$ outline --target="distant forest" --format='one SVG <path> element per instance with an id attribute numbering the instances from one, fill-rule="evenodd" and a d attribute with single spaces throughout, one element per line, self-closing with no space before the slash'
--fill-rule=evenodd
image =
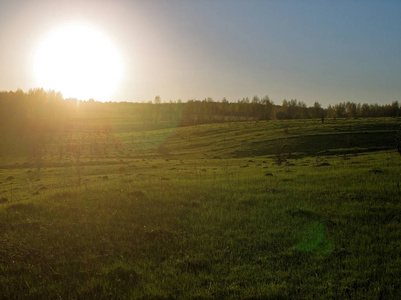
<path id="1" fill-rule="evenodd" d="M 138 122 L 149 124 L 160 124 L 173 123 L 180 126 L 216 122 L 274 120 L 295 119 L 317 119 L 323 122 L 325 118 L 354 118 L 377 117 L 401 117 L 401 109 L 398 101 L 383 105 L 347 102 L 343 102 L 323 108 L 317 101 L 312 107 L 308 107 L 304 102 L 295 100 L 283 100 L 282 105 L 276 105 L 266 96 L 262 98 L 255 96 L 251 99 L 244 98 L 235 102 L 229 102 L 225 97 L 220 101 L 216 101 L 211 98 L 206 98 L 202 100 L 195 100 L 162 102 L 160 97 L 156 96 L 154 100 L 146 103 L 116 102 L 98 102 L 91 99 L 87 101 L 82 101 L 75 99 L 64 99 L 61 93 L 39 89 L 32 89 L 25 93 L 21 90 L 0 92 L 0 126 L 22 132 L 28 129 L 54 130 L 69 124 L 69 120 L 76 119 L 77 112 L 85 113 L 87 116 L 96 114 L 106 116 L 130 115 Z"/>

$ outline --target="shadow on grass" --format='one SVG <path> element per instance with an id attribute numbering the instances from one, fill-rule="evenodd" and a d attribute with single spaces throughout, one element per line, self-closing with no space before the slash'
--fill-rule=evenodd
<path id="1" fill-rule="evenodd" d="M 394 140 L 394 133 L 390 132 L 373 132 L 369 133 L 361 132 L 356 133 L 339 133 L 316 135 L 311 135 L 286 138 L 286 144 L 291 145 L 291 153 L 296 153 L 301 156 L 331 155 L 349 153 L 354 153 L 378 151 L 396 148 L 395 147 Z M 237 157 L 262 156 L 277 154 L 277 144 L 282 142 L 283 139 L 275 139 L 259 142 L 255 142 L 251 144 L 250 148 L 239 151 L 235 151 L 233 154 Z"/>

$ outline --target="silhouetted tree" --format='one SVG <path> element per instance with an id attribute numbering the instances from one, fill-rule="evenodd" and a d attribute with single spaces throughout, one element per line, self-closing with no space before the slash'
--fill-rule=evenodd
<path id="1" fill-rule="evenodd" d="M 315 101 L 312 109 L 312 117 L 315 118 L 321 118 L 323 116 L 324 118 L 324 110 L 322 108 L 320 103 L 316 102 Z"/>

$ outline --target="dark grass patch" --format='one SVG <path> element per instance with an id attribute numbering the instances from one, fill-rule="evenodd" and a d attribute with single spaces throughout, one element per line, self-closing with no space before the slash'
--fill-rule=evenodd
<path id="1" fill-rule="evenodd" d="M 252 207 L 256 205 L 257 205 L 258 201 L 258 200 L 253 198 L 252 200 L 252 198 L 250 199 L 242 200 L 238 202 L 238 205 L 240 209 L 248 207 Z"/>
<path id="2" fill-rule="evenodd" d="M 322 167 L 329 166 L 332 164 L 325 162 L 323 163 L 317 164 L 316 167 Z"/>
<path id="3" fill-rule="evenodd" d="M 202 257 L 186 257 L 181 260 L 180 259 L 177 263 L 178 268 L 183 272 L 191 272 L 197 274 L 200 272 L 203 272 L 209 270 L 211 266 L 210 262 L 211 261 L 207 259 Z"/>
<path id="4" fill-rule="evenodd" d="M 115 265 L 110 267 L 106 270 L 106 274 L 107 278 L 115 283 L 118 283 L 118 285 L 124 285 L 131 284 L 136 285 L 139 283 L 140 277 L 137 272 L 133 269 L 130 268 L 123 264 L 117 264 Z"/>
<path id="5" fill-rule="evenodd" d="M 350 139 L 348 133 L 339 133 L 335 134 L 331 133 L 324 134 L 302 135 L 295 137 L 287 137 L 286 140 L 288 144 L 293 146 L 292 152 L 300 153 L 304 156 L 325 155 L 329 155 L 345 153 L 358 153 L 367 152 L 371 149 L 374 151 L 389 149 L 394 148 L 393 133 L 389 131 L 377 131 L 375 132 L 355 132 L 351 139 L 353 144 L 350 144 Z M 276 153 L 278 143 L 280 143 L 283 139 L 274 139 L 270 140 L 252 142 L 249 148 L 245 151 L 237 150 L 234 154 L 238 157 L 257 156 L 272 155 Z"/>
<path id="6" fill-rule="evenodd" d="M 152 242 L 157 241 L 174 238 L 173 237 L 175 236 L 175 233 L 167 230 L 161 229 L 157 229 L 153 230 L 145 232 L 145 240 L 148 241 Z"/>
<path id="7" fill-rule="evenodd" d="M 39 206 L 31 202 L 27 202 L 29 203 L 19 203 L 13 204 L 7 207 L 6 210 L 10 212 L 30 213 L 34 213 L 40 210 Z"/>
<path id="8" fill-rule="evenodd" d="M 305 218 L 313 220 L 317 220 L 322 219 L 322 216 L 319 214 L 315 212 L 309 210 L 297 208 L 293 208 L 295 209 L 289 209 L 284 212 L 286 213 L 292 217 L 298 217 Z"/>

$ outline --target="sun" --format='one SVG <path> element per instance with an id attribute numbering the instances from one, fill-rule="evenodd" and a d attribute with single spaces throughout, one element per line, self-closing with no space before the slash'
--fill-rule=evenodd
<path id="1" fill-rule="evenodd" d="M 113 43 L 100 31 L 89 25 L 78 22 L 72 22 L 59 27 L 52 30 L 45 35 L 38 44 L 34 57 L 33 64 L 33 70 L 36 82 L 40 87 L 60 91 L 65 98 L 76 98 L 80 100 L 86 100 L 92 98 L 96 100 L 107 101 L 116 91 L 122 79 L 123 73 L 123 64 L 121 55 Z"/>

